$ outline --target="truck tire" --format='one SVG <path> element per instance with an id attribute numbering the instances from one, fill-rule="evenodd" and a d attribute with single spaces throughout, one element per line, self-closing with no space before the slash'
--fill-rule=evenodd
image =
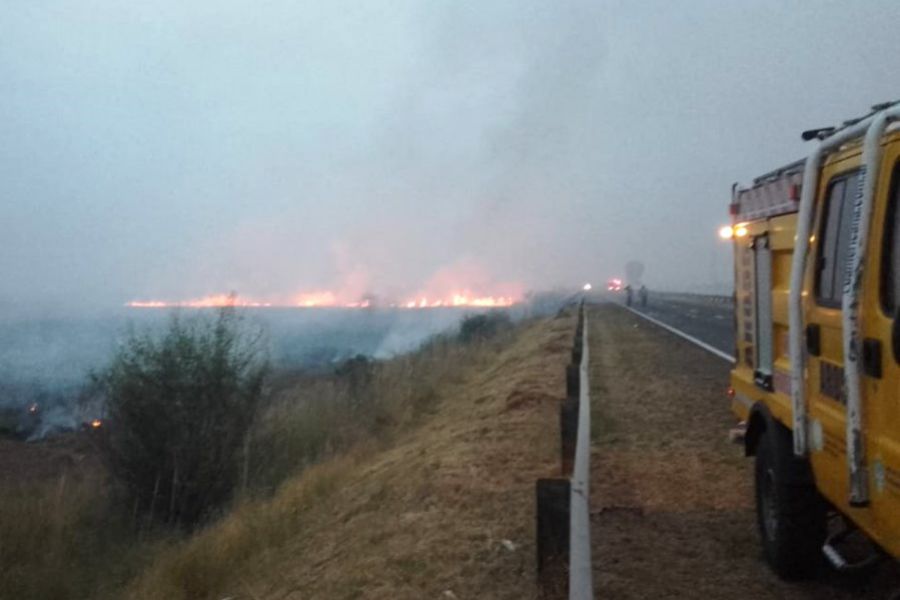
<path id="1" fill-rule="evenodd" d="M 756 508 L 758 525 L 766 560 L 778 576 L 788 581 L 812 577 L 819 573 L 824 562 L 821 550 L 827 531 L 827 505 L 815 487 L 808 461 L 794 457 L 790 431 L 777 423 L 771 422 L 762 434 L 757 447 L 755 465 Z"/>

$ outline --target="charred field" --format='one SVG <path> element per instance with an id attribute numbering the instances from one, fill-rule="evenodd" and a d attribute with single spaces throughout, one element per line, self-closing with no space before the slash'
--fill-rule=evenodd
<path id="1" fill-rule="evenodd" d="M 103 367 L 129 333 L 159 332 L 174 314 L 187 317 L 209 313 L 211 309 L 144 309 L 122 308 L 82 315 L 6 317 L 0 320 L 0 437 L 9 440 L 35 440 L 62 433 L 71 433 L 89 428 L 92 420 L 103 417 L 103 408 L 91 394 L 90 375 Z M 243 317 L 265 335 L 268 357 L 277 372 L 326 372 L 341 362 L 358 355 L 382 359 L 413 350 L 433 335 L 453 330 L 464 316 L 476 309 L 444 307 L 436 309 L 242 308 Z M 513 314 L 521 313 L 522 308 L 512 308 Z"/>

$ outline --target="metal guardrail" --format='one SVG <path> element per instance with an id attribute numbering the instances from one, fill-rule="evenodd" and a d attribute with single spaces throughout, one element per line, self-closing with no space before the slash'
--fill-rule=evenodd
<path id="1" fill-rule="evenodd" d="M 536 486 L 537 510 L 537 561 L 538 579 L 545 598 L 568 598 L 572 600 L 593 600 L 591 548 L 589 492 L 590 468 L 590 417 L 589 352 L 586 311 L 583 300 L 580 305 L 571 362 L 566 368 L 566 398 L 560 408 L 561 464 L 562 477 L 539 479 Z"/>
<path id="2" fill-rule="evenodd" d="M 732 295 L 723 295 L 683 292 L 677 292 L 655 291 L 650 295 L 668 299 L 695 302 L 699 301 L 716 304 L 726 304 L 731 303 L 735 300 Z"/>
<path id="3" fill-rule="evenodd" d="M 569 600 L 593 600 L 590 522 L 589 489 L 590 473 L 590 425 L 591 415 L 589 375 L 589 351 L 586 313 L 583 302 L 580 308 L 580 317 L 582 353 L 579 369 L 579 400 L 578 423 L 573 471 L 571 479 L 570 506 L 570 553 L 569 576 Z"/>

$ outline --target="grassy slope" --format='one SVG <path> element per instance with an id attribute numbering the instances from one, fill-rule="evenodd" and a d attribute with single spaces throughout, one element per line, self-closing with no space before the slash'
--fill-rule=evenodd
<path id="1" fill-rule="evenodd" d="M 523 326 L 500 352 L 481 352 L 478 361 L 469 361 L 460 376 L 436 389 L 438 399 L 429 415 L 387 443 L 361 445 L 341 456 L 311 468 L 284 486 L 272 500 L 247 503 L 209 529 L 172 548 L 136 581 L 127 594 L 134 599 L 222 598 L 417 598 L 429 597 L 534 598 L 533 497 L 534 479 L 554 472 L 558 463 L 557 408 L 564 392 L 564 369 L 575 319 L 539 320 Z"/>

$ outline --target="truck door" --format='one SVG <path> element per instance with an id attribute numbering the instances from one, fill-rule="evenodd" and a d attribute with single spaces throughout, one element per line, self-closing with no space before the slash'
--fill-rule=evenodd
<path id="1" fill-rule="evenodd" d="M 895 143 L 886 146 L 876 191 L 870 243 L 867 257 L 863 299 L 861 307 L 863 340 L 862 379 L 863 423 L 869 469 L 871 509 L 878 525 L 875 536 L 883 546 L 896 553 L 900 547 L 900 443 L 900 165 L 900 147 Z"/>
<path id="2" fill-rule="evenodd" d="M 807 279 L 806 294 L 807 395 L 812 429 L 812 449 L 811 458 L 818 487 L 833 503 L 844 503 L 847 497 L 848 485 L 845 433 L 846 400 L 844 390 L 843 351 L 841 308 L 844 275 L 849 245 L 851 219 L 858 172 L 831 165 L 823 169 L 816 232 L 813 246 L 811 277 Z"/>

